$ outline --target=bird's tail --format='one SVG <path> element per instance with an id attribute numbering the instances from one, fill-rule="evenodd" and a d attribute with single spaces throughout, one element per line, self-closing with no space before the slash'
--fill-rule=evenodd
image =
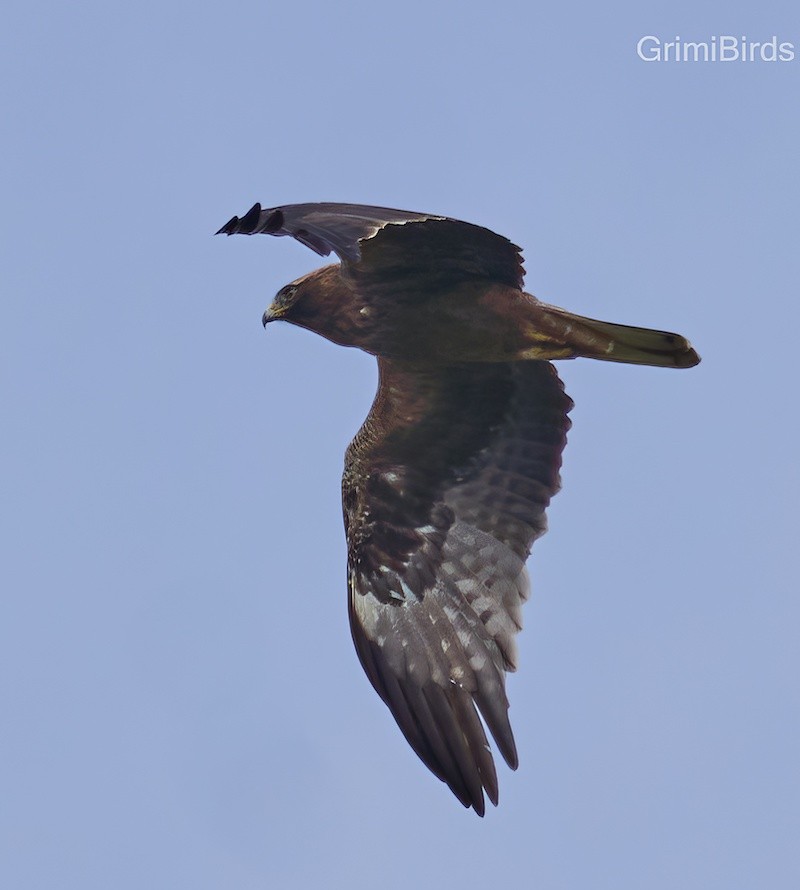
<path id="1" fill-rule="evenodd" d="M 678 334 L 605 322 L 576 315 L 558 307 L 536 302 L 532 320 L 530 355 L 519 356 L 533 358 L 586 357 L 607 361 L 676 368 L 688 368 L 697 365 L 701 360 L 686 338 Z M 547 350 L 545 342 L 560 349 L 560 355 L 545 356 L 540 353 Z"/>

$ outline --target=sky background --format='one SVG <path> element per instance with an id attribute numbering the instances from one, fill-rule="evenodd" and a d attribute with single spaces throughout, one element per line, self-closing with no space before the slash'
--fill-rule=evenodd
<path id="1" fill-rule="evenodd" d="M 0 631 L 0 885 L 16 890 L 210 888 L 534 887 L 549 890 L 696 890 L 800 887 L 800 605 L 798 601 L 798 279 L 800 20 L 796 3 L 623 3 L 425 2 L 31 3 L 6 6 L 0 31 L 2 257 Z M 508 681 L 521 768 L 500 768 L 501 805 L 480 821 L 420 764 L 363 675 L 349 638 L 339 484 L 344 449 L 368 410 L 376 382 L 374 359 L 285 325 L 262 331 L 261 312 L 281 285 L 321 264 L 317 256 L 287 239 L 211 237 L 215 229 L 259 200 L 263 205 L 333 199 L 436 212 L 487 225 L 525 247 L 530 292 L 578 313 L 685 333 L 704 359 L 685 373 L 576 360 L 559 366 L 576 408 L 549 534 L 534 547 L 520 671 Z M 645 34 L 696 41 L 724 33 L 793 42 L 798 56 L 792 63 L 662 64 L 638 60 L 635 42 Z"/>

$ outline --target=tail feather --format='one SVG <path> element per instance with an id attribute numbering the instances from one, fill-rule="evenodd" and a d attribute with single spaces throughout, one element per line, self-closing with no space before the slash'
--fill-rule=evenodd
<path id="1" fill-rule="evenodd" d="M 587 357 L 607 361 L 647 365 L 659 367 L 688 368 L 699 364 L 700 358 L 687 339 L 679 334 L 606 322 L 575 315 L 557 307 L 539 303 L 535 325 L 538 337 L 545 333 L 568 348 L 572 357 Z"/>

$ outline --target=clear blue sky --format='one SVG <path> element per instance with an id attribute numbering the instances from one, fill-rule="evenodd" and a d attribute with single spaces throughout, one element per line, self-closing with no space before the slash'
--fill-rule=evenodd
<path id="1" fill-rule="evenodd" d="M 5 9 L 2 30 L 2 415 L 0 682 L 0 885 L 16 890 L 210 888 L 536 887 L 545 890 L 790 890 L 800 886 L 798 510 L 798 203 L 800 20 L 795 3 L 530 4 L 521 2 L 285 3 L 202 4 L 164 0 L 134 4 L 29 2 Z M 211 237 L 217 227 L 258 200 L 266 205 L 311 200 L 356 201 L 443 213 L 487 225 L 525 247 L 529 290 L 550 302 L 600 318 L 679 331 L 692 339 L 704 362 L 686 373 L 573 361 L 560 369 L 576 405 L 560 493 L 530 564 L 534 590 L 509 695 L 522 765 L 516 774 L 500 769 L 501 805 L 482 821 L 463 809 L 413 755 L 361 672 L 348 635 L 339 482 L 344 448 L 366 413 L 375 387 L 374 360 L 286 326 L 261 327 L 260 314 L 279 286 L 320 264 L 316 256 L 288 240 Z M 643 62 L 634 49 L 643 34 L 699 41 L 721 33 L 794 42 L 798 57 L 792 63 L 686 64 Z"/>

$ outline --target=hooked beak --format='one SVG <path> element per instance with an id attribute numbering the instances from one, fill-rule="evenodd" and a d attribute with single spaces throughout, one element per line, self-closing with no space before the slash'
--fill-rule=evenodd
<path id="1" fill-rule="evenodd" d="M 270 322 L 275 320 L 280 316 L 270 307 L 264 311 L 262 318 L 262 324 L 266 329 L 266 325 Z"/>

